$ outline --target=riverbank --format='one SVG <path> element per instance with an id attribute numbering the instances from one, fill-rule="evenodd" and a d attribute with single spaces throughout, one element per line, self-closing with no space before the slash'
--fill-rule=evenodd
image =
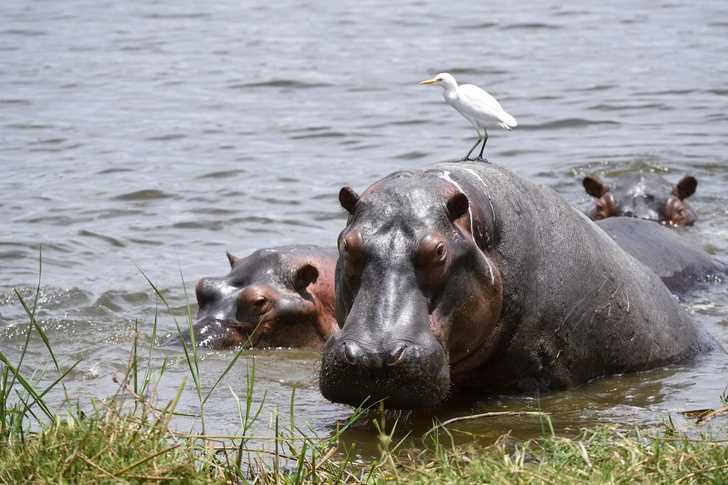
<path id="1" fill-rule="evenodd" d="M 435 449 L 388 452 L 384 448 L 381 458 L 368 463 L 347 461 L 345 450 L 338 450 L 333 442 L 320 443 L 291 457 L 290 450 L 281 446 L 278 458 L 290 457 L 285 467 L 276 464 L 274 455 L 251 457 L 238 461 L 240 445 L 224 444 L 212 438 L 208 440 L 179 436 L 167 429 L 165 420 L 118 415 L 111 412 L 91 417 L 76 416 L 59 420 L 37 433 L 15 438 L 0 448 L 0 482 L 5 483 L 93 483 L 115 482 L 149 483 L 170 481 L 190 483 L 226 483 L 233 481 L 264 483 L 554 483 L 724 483 L 728 480 L 728 444 L 704 438 L 691 440 L 666 427 L 653 436 L 646 436 L 638 430 L 624 431 L 610 425 L 584 430 L 577 439 L 552 435 L 524 442 L 515 442 L 506 435 L 492 446 L 484 448 L 466 447 L 452 448 L 441 442 Z"/>

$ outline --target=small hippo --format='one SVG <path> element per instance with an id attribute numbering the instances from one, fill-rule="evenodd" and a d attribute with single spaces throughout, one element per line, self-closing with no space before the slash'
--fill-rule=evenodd
<path id="1" fill-rule="evenodd" d="M 728 273 L 728 265 L 715 259 L 685 237 L 663 226 L 644 220 L 626 217 L 613 217 L 595 222 L 604 231 L 624 250 L 657 274 L 670 291 L 678 295 L 684 295 L 710 282 L 723 281 Z"/>
<path id="2" fill-rule="evenodd" d="M 695 211 L 691 208 L 686 199 L 695 193 L 698 183 L 696 178 L 691 176 L 685 176 L 674 186 L 661 176 L 650 172 L 644 173 L 628 173 L 621 176 L 612 183 L 610 188 L 594 176 L 586 176 L 583 180 L 583 185 L 587 193 L 597 199 L 594 206 L 588 214 L 592 220 L 600 220 L 615 216 L 624 216 L 650 220 L 677 226 L 693 225 L 697 218 Z"/>
<path id="3" fill-rule="evenodd" d="M 437 406 L 456 390 L 471 388 L 486 392 L 530 392 L 574 386 L 600 376 L 646 369 L 687 359 L 720 346 L 712 337 L 697 327 L 657 275 L 624 251 L 603 231 L 549 188 L 537 186 L 493 164 L 463 162 L 439 164 L 427 170 L 395 172 L 370 186 L 361 196 L 347 186 L 340 191 L 339 202 L 351 214 L 338 240 L 339 256 L 336 269 L 336 314 L 340 329 L 324 345 L 319 383 L 323 396 L 330 400 L 353 405 L 382 400 L 387 408 L 408 409 Z"/>
<path id="4" fill-rule="evenodd" d="M 228 253 L 231 271 L 223 277 L 201 278 L 196 286 L 196 295 L 199 308 L 196 322 L 193 326 L 196 344 L 212 348 L 223 348 L 242 346 L 259 348 L 272 347 L 291 347 L 318 350 L 329 336 L 338 329 L 335 318 L 334 274 L 337 252 L 333 249 L 302 245 L 261 249 L 244 258 L 238 258 Z M 184 338 L 189 341 L 191 336 L 187 333 Z"/>

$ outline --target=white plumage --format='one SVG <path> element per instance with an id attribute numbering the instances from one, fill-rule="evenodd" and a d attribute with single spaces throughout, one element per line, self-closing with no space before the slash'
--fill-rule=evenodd
<path id="1" fill-rule="evenodd" d="M 492 126 L 498 126 L 509 131 L 518 125 L 515 118 L 504 110 L 498 101 L 490 94 L 477 86 L 470 84 L 458 85 L 454 77 L 448 73 L 441 73 L 429 80 L 423 81 L 419 84 L 440 84 L 443 88 L 443 96 L 445 101 L 465 117 L 475 128 L 477 135 L 476 142 L 467 154 L 464 160 L 470 160 L 469 156 L 482 140 L 482 146 L 478 159 L 483 159 L 484 148 L 488 138 L 487 127 Z"/>

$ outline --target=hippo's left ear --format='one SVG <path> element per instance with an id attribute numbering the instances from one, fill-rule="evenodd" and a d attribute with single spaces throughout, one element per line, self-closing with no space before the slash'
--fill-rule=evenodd
<path id="1" fill-rule="evenodd" d="M 597 177 L 593 176 L 585 176 L 582 182 L 584 188 L 587 193 L 593 197 L 600 198 L 609 190 L 607 186 L 600 181 Z"/>
<path id="2" fill-rule="evenodd" d="M 293 279 L 293 284 L 295 289 L 299 291 L 305 290 L 309 285 L 313 283 L 318 279 L 319 273 L 316 267 L 312 265 L 307 263 L 300 267 L 296 272 Z"/>
<path id="3" fill-rule="evenodd" d="M 684 176 L 674 187 L 672 193 L 681 200 L 685 199 L 689 197 L 695 193 L 698 183 L 696 178 L 691 176 Z"/>
<path id="4" fill-rule="evenodd" d="M 354 214 L 355 209 L 360 197 L 352 188 L 348 186 L 344 186 L 339 193 L 339 200 L 342 207 L 347 210 L 350 214 Z"/>
<path id="5" fill-rule="evenodd" d="M 447 202 L 447 209 L 451 220 L 453 221 L 459 218 L 469 211 L 469 201 L 466 195 L 462 192 L 458 192 L 451 197 Z"/>
<path id="6" fill-rule="evenodd" d="M 239 259 L 239 258 L 226 251 L 226 254 L 231 267 L 232 268 Z"/>

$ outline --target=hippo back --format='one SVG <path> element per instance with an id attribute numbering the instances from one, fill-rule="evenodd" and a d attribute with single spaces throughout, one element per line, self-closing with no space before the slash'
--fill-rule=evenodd
<path id="1" fill-rule="evenodd" d="M 526 181 L 495 165 L 479 163 L 450 163 L 437 165 L 429 171 L 446 173 L 466 194 L 474 206 L 489 207 L 495 220 L 492 236 L 481 239 L 494 246 L 503 281 L 504 304 L 501 319 L 503 327 L 499 351 L 477 374 L 457 375 L 457 369 L 453 369 L 453 380 L 458 384 L 517 390 L 565 387 L 602 375 L 644 369 L 683 359 L 717 346 L 713 339 L 697 328 L 657 275 L 622 250 L 607 234 L 550 189 Z"/>
<path id="2" fill-rule="evenodd" d="M 643 220 L 625 217 L 614 217 L 598 221 L 597 225 L 611 237 L 624 250 L 655 272 L 672 292 L 683 294 L 712 281 L 724 278 L 728 269 L 725 264 L 712 258 L 687 236 L 679 234 L 674 230 Z"/>

